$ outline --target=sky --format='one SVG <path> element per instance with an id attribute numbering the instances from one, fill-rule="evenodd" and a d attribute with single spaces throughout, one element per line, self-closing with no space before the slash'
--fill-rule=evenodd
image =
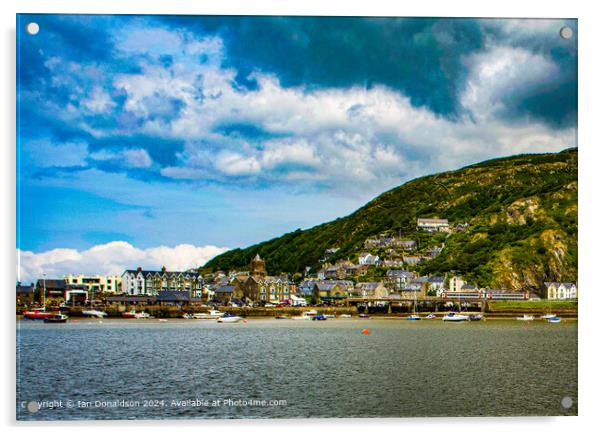
<path id="1" fill-rule="evenodd" d="M 49 15 L 24 15 L 17 17 L 17 280 L 26 281 L 72 273 L 118 273 L 139 266 L 180 270 L 198 266 L 227 249 L 241 247 L 347 215 L 381 193 L 419 176 L 454 169 L 491 158 L 531 152 L 555 152 L 577 145 L 577 20 L 284 17 Z M 31 35 L 24 31 L 27 22 L 39 23 L 39 33 Z M 565 25 L 574 31 L 571 39 L 562 39 L 558 31 Z"/>

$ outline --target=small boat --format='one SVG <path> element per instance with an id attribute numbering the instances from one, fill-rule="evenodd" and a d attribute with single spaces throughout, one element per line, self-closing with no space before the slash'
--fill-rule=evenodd
<path id="1" fill-rule="evenodd" d="M 332 319 L 336 318 L 336 315 L 332 314 L 324 314 L 323 316 L 327 319 Z"/>
<path id="2" fill-rule="evenodd" d="M 66 323 L 68 316 L 64 314 L 60 313 L 53 313 L 52 316 L 44 318 L 44 323 Z"/>
<path id="3" fill-rule="evenodd" d="M 549 314 L 551 313 L 543 315 L 540 318 L 544 320 L 553 319 L 551 318 L 555 318 L 558 317 L 554 314 Z"/>
<path id="4" fill-rule="evenodd" d="M 427 319 L 435 319 L 436 317 L 436 315 L 432 313 L 431 313 L 427 315 L 426 318 Z"/>
<path id="5" fill-rule="evenodd" d="M 280 315 L 275 317 L 277 319 L 289 319 L 289 317 L 285 315 Z"/>
<path id="6" fill-rule="evenodd" d="M 169 320 L 165 319 L 158 319 L 158 322 L 166 322 Z"/>
<path id="7" fill-rule="evenodd" d="M 311 311 L 307 311 L 303 312 L 301 316 L 295 316 L 291 318 L 294 320 L 312 320 L 313 317 L 319 314 L 318 313 L 318 312 L 314 310 L 309 310 Z"/>
<path id="8" fill-rule="evenodd" d="M 556 316 L 549 318 L 546 320 L 550 323 L 559 323 L 561 322 L 561 318 Z"/>
<path id="9" fill-rule="evenodd" d="M 193 315 L 189 313 L 185 313 L 182 317 L 185 319 L 192 319 L 193 317 Z"/>
<path id="10" fill-rule="evenodd" d="M 46 312 L 44 308 L 35 308 L 32 310 L 23 312 L 23 316 L 25 319 L 34 320 L 42 320 L 54 316 L 54 313 L 50 312 Z"/>
<path id="11" fill-rule="evenodd" d="M 349 314 L 342 314 L 341 313 L 340 318 L 350 318 L 353 317 Z"/>
<path id="12" fill-rule="evenodd" d="M 224 314 L 226 313 L 218 311 L 213 309 L 206 313 L 194 313 L 192 314 L 192 318 L 197 319 L 218 319 L 226 315 Z"/>
<path id="13" fill-rule="evenodd" d="M 123 313 L 123 317 L 125 318 L 142 319 L 150 318 L 150 314 L 149 314 L 145 312 L 137 312 L 134 310 L 131 311 Z"/>
<path id="14" fill-rule="evenodd" d="M 368 318 L 370 317 L 369 314 L 365 313 L 360 313 L 359 316 L 361 318 Z"/>
<path id="15" fill-rule="evenodd" d="M 91 317 L 102 318 L 103 318 L 108 315 L 107 314 L 106 312 L 94 309 L 90 309 L 92 310 L 86 310 L 82 311 L 82 315 Z"/>
<path id="16" fill-rule="evenodd" d="M 516 320 L 523 321 L 533 321 L 535 316 L 531 315 L 524 314 L 524 315 L 520 317 L 516 317 Z"/>
<path id="17" fill-rule="evenodd" d="M 323 315 L 321 314 L 319 314 L 312 317 L 312 321 L 324 321 L 328 319 Z"/>
<path id="18" fill-rule="evenodd" d="M 225 315 L 217 319 L 217 323 L 237 323 L 243 320 L 243 318 L 239 316 L 229 315 Z"/>
<path id="19" fill-rule="evenodd" d="M 449 313 L 443 317 L 442 320 L 444 321 L 459 322 L 464 321 L 468 321 L 470 317 L 466 315 L 462 315 L 454 313 Z"/>
<path id="20" fill-rule="evenodd" d="M 474 314 L 476 315 L 469 315 L 469 320 L 472 321 L 481 321 L 483 318 L 483 316 L 479 314 Z"/>
<path id="21" fill-rule="evenodd" d="M 411 315 L 407 317 L 406 316 L 406 320 L 421 320 L 421 317 L 419 315 L 413 314 Z"/>

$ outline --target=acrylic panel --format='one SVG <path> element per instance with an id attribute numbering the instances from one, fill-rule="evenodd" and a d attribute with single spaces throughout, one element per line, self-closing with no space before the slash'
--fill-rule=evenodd
<path id="1" fill-rule="evenodd" d="M 577 202 L 577 20 L 378 17 L 207 16 L 22 14 L 17 17 L 17 164 L 16 419 L 23 420 L 302 418 L 577 415 L 577 311 L 578 303 Z"/>

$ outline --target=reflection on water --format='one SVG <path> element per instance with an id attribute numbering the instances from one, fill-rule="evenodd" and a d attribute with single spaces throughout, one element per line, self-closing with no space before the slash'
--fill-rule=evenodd
<path id="1" fill-rule="evenodd" d="M 489 321 L 447 325 L 440 321 L 367 320 L 343 319 L 318 322 L 283 320 L 251 320 L 245 324 L 218 324 L 212 321 L 104 320 L 52 325 L 19 320 L 17 335 L 17 419 L 41 419 L 269 418 L 518 415 L 575 415 L 577 411 L 577 323 L 550 324 L 542 322 Z M 571 408 L 564 409 L 560 403 L 565 396 L 574 399 Z M 361 334 L 363 328 L 370 328 L 371 335 Z"/>

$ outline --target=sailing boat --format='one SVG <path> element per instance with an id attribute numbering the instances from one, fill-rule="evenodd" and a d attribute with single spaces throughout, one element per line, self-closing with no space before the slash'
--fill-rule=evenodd
<path id="1" fill-rule="evenodd" d="M 46 312 L 46 281 L 44 273 L 43 286 L 42 303 L 42 307 L 38 308 L 34 308 L 30 310 L 23 312 L 24 318 L 32 320 L 45 319 L 49 318 L 54 316 L 54 314 L 50 312 Z"/>
<path id="2" fill-rule="evenodd" d="M 100 318 L 104 318 L 108 314 L 106 312 L 94 309 L 93 306 L 94 294 L 93 290 L 91 290 L 90 309 L 88 310 L 84 310 L 82 311 L 82 315 L 92 317 Z"/>
<path id="3" fill-rule="evenodd" d="M 416 298 L 416 291 L 414 291 L 414 301 L 413 310 L 413 314 L 407 317 L 406 320 L 421 320 L 421 318 L 420 316 L 416 314 L 416 303 L 417 305 Z"/>

